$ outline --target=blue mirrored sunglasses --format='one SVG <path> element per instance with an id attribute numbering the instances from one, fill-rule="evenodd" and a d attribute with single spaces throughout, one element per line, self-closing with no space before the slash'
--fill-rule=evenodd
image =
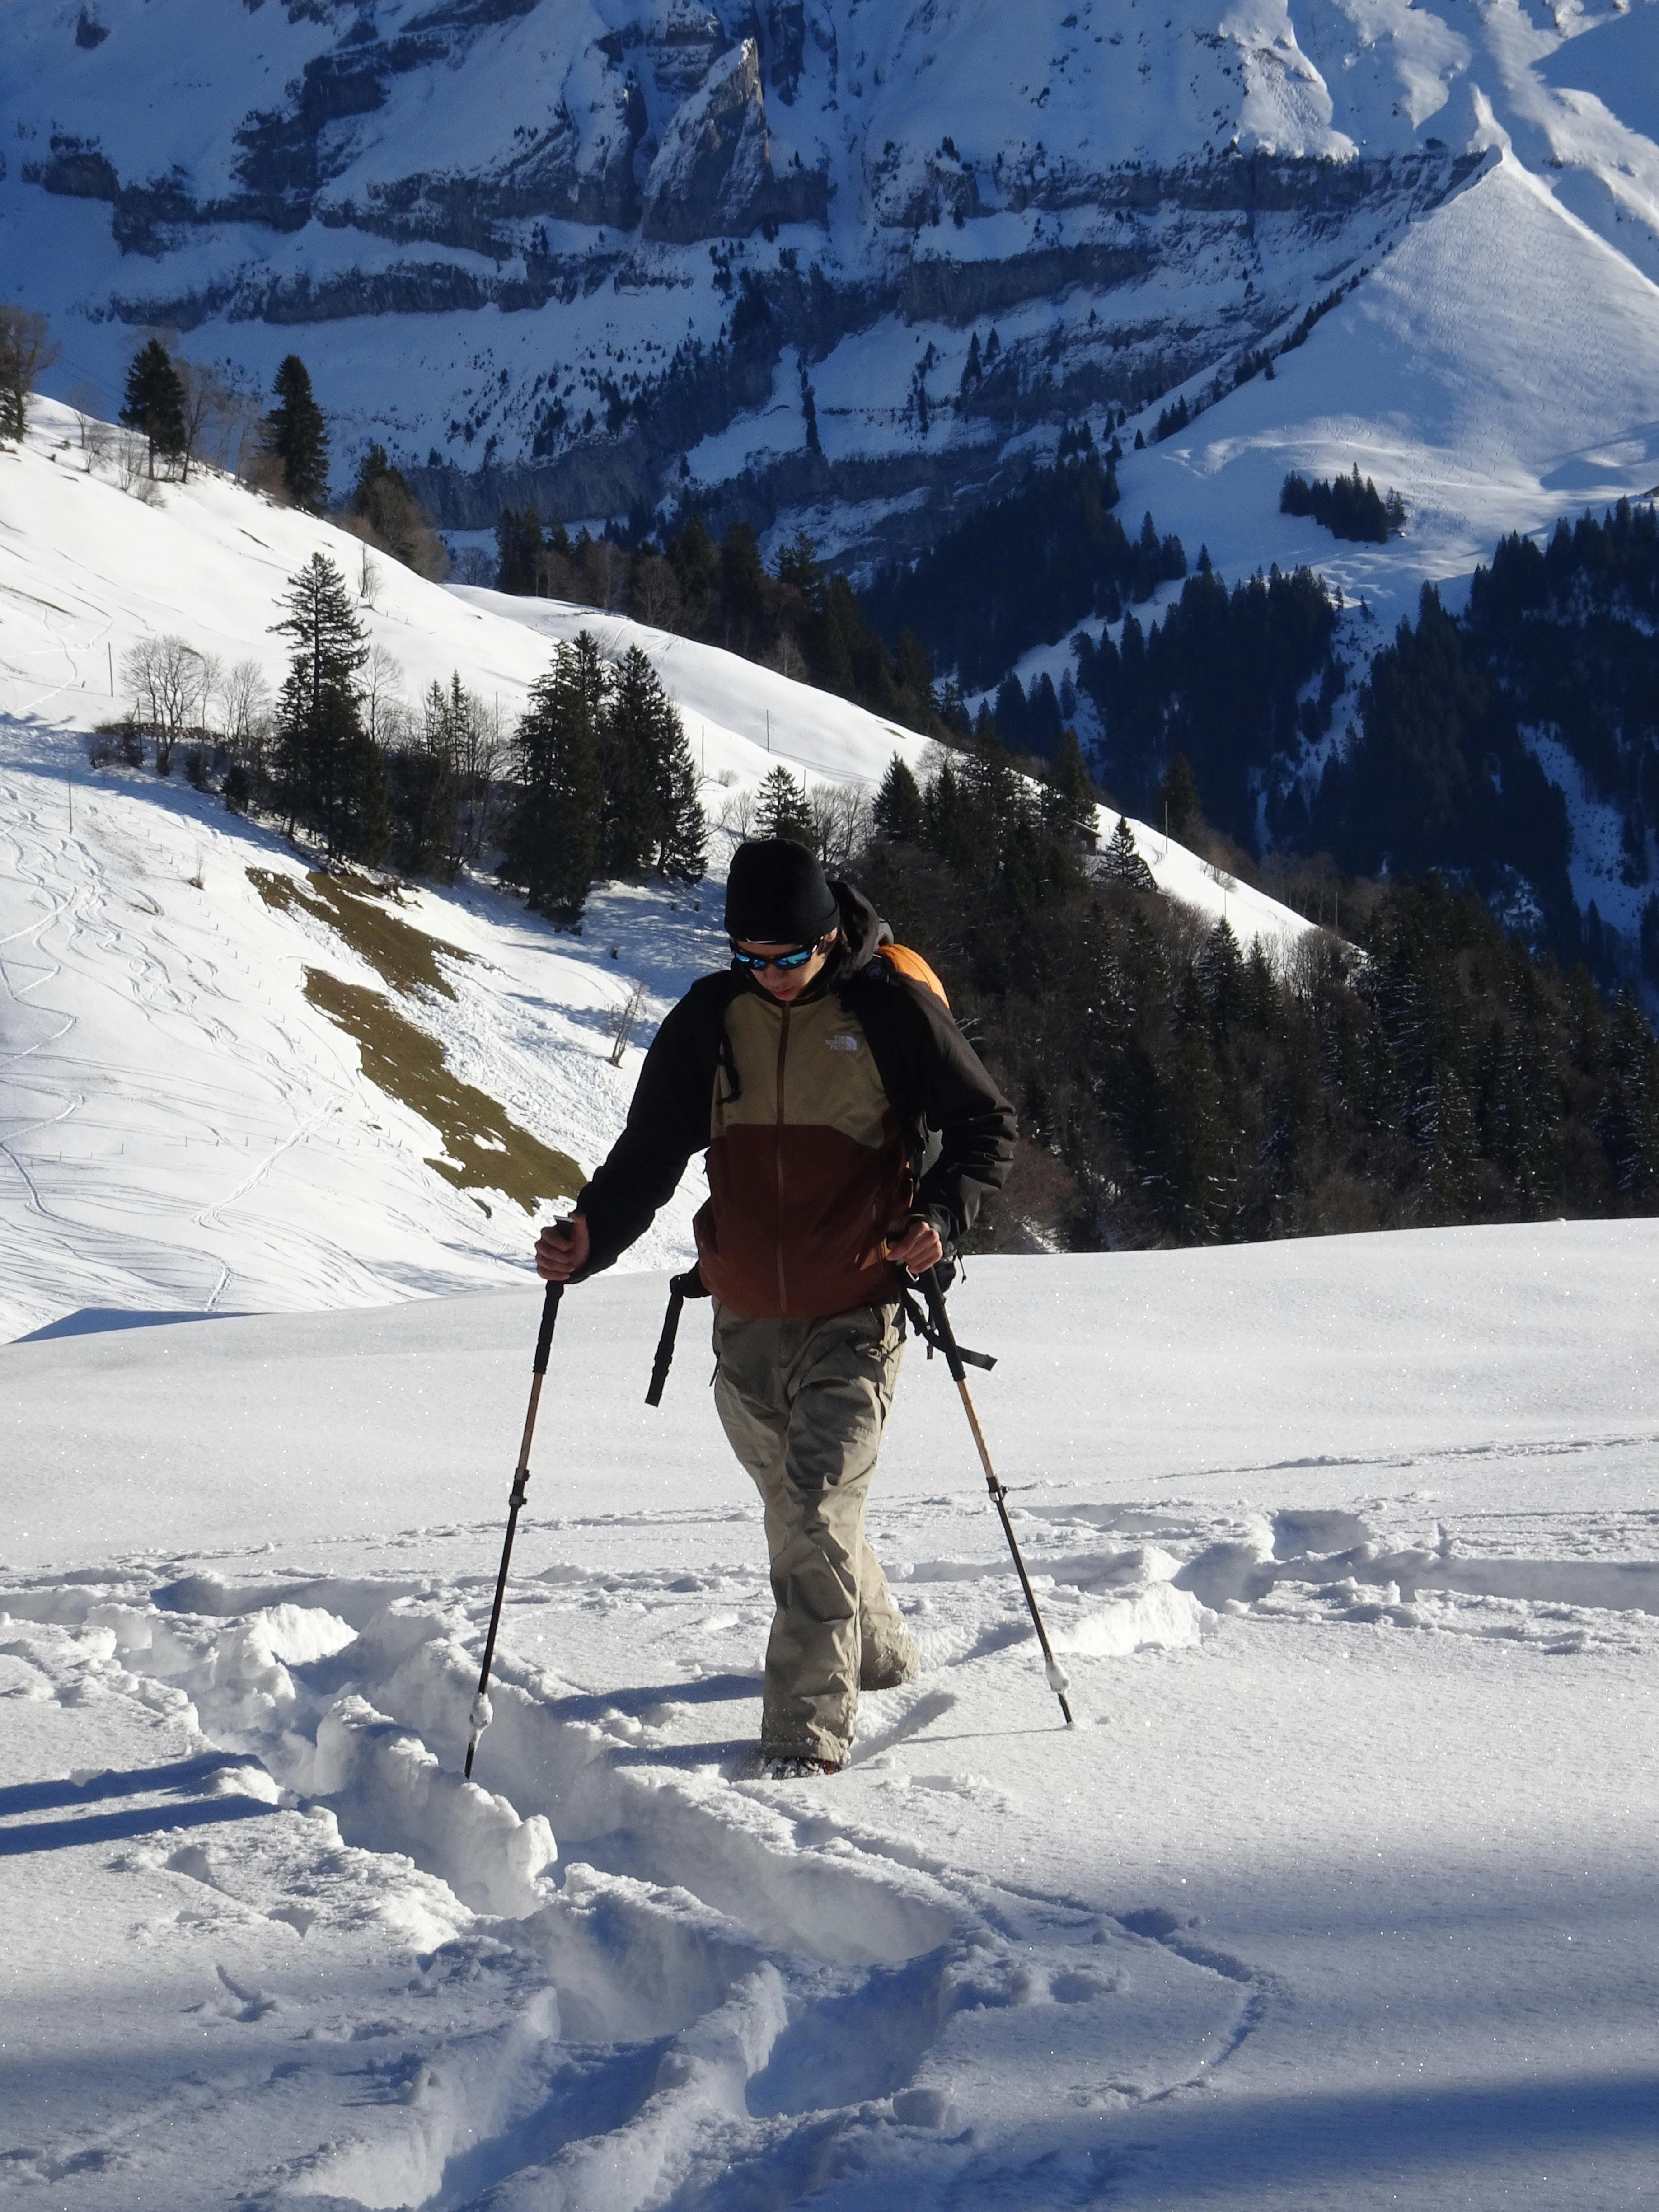
<path id="1" fill-rule="evenodd" d="M 763 956 L 742 951 L 732 943 L 732 956 L 734 963 L 752 971 L 771 967 L 783 972 L 797 969 L 808 963 L 818 948 L 815 945 L 804 946 L 779 956 Z"/>

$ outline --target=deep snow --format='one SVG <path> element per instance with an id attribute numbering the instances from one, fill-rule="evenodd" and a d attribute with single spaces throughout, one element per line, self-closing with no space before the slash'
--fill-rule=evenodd
<path id="1" fill-rule="evenodd" d="M 568 1295 L 556 1339 L 477 1784 L 458 1772 L 538 1312 L 529 1289 L 352 1313 L 185 1322 L 3 1349 L 0 1692 L 7 1699 L 4 2153 L 21 2202 L 442 2207 L 962 2206 L 1632 2205 L 1650 2201 L 1656 2149 L 1651 1668 L 1655 1658 L 1657 1231 L 1644 1223 L 1414 1234 L 1212 1252 L 976 1263 L 954 1300 L 962 1335 L 1001 1355 L 975 1392 L 1084 1724 L 1060 1729 L 947 1378 L 911 1351 L 872 1501 L 872 1531 L 925 1655 L 914 1686 L 866 1698 L 854 1765 L 835 1782 L 769 1787 L 733 1779 L 754 1728 L 768 1599 L 754 1500 L 718 1433 L 691 1326 L 661 1413 L 641 1404 L 663 1280 L 614 1276 Z"/>

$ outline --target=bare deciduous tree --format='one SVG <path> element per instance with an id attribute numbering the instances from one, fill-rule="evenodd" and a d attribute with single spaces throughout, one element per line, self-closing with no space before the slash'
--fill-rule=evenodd
<path id="1" fill-rule="evenodd" d="M 756 801 L 752 790 L 732 792 L 722 802 L 714 826 L 741 841 L 748 837 L 755 820 Z"/>
<path id="2" fill-rule="evenodd" d="M 780 632 L 776 643 L 763 656 L 763 664 L 792 680 L 804 680 L 808 672 L 806 662 L 792 634 L 786 629 Z"/>
<path id="3" fill-rule="evenodd" d="M 479 696 L 464 695 L 467 708 L 455 732 L 455 768 L 459 787 L 458 817 L 463 856 L 477 866 L 483 854 L 494 799 L 501 782 L 507 747 L 497 701 L 487 706 Z"/>
<path id="4" fill-rule="evenodd" d="M 150 471 L 148 442 L 142 435 L 111 427 L 110 452 L 114 465 L 118 488 L 148 507 L 158 507 L 164 504 L 161 484 Z"/>
<path id="5" fill-rule="evenodd" d="M 9 303 L 0 302 L 0 442 L 17 442 L 23 437 L 27 425 L 27 403 L 42 375 L 58 359 L 58 348 L 49 337 L 46 317 Z"/>
<path id="6" fill-rule="evenodd" d="M 86 460 L 87 471 L 91 474 L 107 447 L 99 435 L 109 428 L 100 416 L 100 399 L 97 390 L 88 383 L 77 383 L 69 394 L 68 404 L 75 413 L 78 443 Z"/>
<path id="7" fill-rule="evenodd" d="M 221 674 L 216 689 L 225 744 L 234 759 L 244 767 L 257 783 L 263 776 L 270 732 L 272 692 L 260 662 L 250 658 L 236 661 Z"/>
<path id="8" fill-rule="evenodd" d="M 868 842 L 873 827 L 869 794 L 860 784 L 845 783 L 814 786 L 808 792 L 808 811 L 818 857 L 827 872 L 842 872 Z"/>
<path id="9" fill-rule="evenodd" d="M 682 596 L 673 567 L 658 553 L 642 555 L 634 564 L 630 595 L 630 611 L 635 618 L 654 628 L 671 629 L 680 610 Z"/>
<path id="10" fill-rule="evenodd" d="M 409 712 L 403 689 L 405 671 L 400 662 L 384 645 L 373 644 L 358 678 L 365 726 L 373 741 L 384 750 L 403 740 L 410 726 Z"/>
<path id="11" fill-rule="evenodd" d="M 225 395 L 225 387 L 216 372 L 205 365 L 191 362 L 177 351 L 175 338 L 171 344 L 183 394 L 184 445 L 179 457 L 181 481 L 188 483 L 191 462 L 199 459 L 209 433 L 209 426 Z"/>
<path id="12" fill-rule="evenodd" d="M 155 740 L 156 773 L 165 776 L 171 772 L 173 749 L 182 738 L 201 726 L 204 696 L 216 675 L 216 662 L 174 634 L 142 638 L 123 656 L 122 676 L 134 698 L 134 719 Z"/>
<path id="13" fill-rule="evenodd" d="M 612 1042 L 608 1063 L 613 1066 L 620 1066 L 628 1043 L 646 1002 L 646 990 L 642 982 L 635 981 L 625 999 L 612 1010 L 610 1021 L 610 1031 Z"/>
<path id="14" fill-rule="evenodd" d="M 482 588 L 492 588 L 496 580 L 496 564 L 481 547 L 467 546 L 456 556 L 454 579 L 462 585 Z"/>

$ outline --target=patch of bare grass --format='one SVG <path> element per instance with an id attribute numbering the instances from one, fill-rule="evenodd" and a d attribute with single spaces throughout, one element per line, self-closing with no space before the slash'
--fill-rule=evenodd
<path id="1" fill-rule="evenodd" d="M 518 1127 L 497 1102 L 448 1071 L 440 1043 L 406 1019 L 382 994 L 307 966 L 304 990 L 308 1000 L 360 1045 L 364 1073 L 380 1089 L 421 1115 L 441 1132 L 446 1155 L 425 1162 L 462 1191 L 498 1190 L 532 1214 L 544 1204 L 577 1194 L 583 1180 L 575 1163 Z"/>
<path id="2" fill-rule="evenodd" d="M 305 889 L 292 876 L 250 866 L 247 876 L 263 901 L 276 911 L 302 909 L 328 925 L 395 991 L 408 997 L 425 991 L 452 999 L 456 995 L 437 965 L 439 953 L 463 962 L 471 955 L 419 929 L 375 902 L 386 896 L 366 878 L 354 878 L 348 883 L 316 870 L 307 874 Z"/>

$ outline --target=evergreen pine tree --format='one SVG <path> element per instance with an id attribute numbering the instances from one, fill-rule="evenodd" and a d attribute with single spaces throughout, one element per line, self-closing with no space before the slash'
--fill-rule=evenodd
<path id="1" fill-rule="evenodd" d="M 876 833 L 890 842 L 907 844 L 921 843 L 925 832 L 924 802 L 914 775 L 900 755 L 894 753 L 872 806 Z"/>
<path id="2" fill-rule="evenodd" d="M 1053 834 L 1069 845 L 1092 853 L 1097 842 L 1096 792 L 1074 728 L 1068 725 L 1063 729 L 1056 755 L 1048 777 L 1043 805 L 1044 821 Z"/>
<path id="3" fill-rule="evenodd" d="M 401 563 L 429 578 L 440 580 L 447 572 L 447 555 L 428 516 L 399 469 L 391 463 L 383 446 L 372 444 L 362 459 L 346 508 L 363 526 L 358 534 Z"/>
<path id="4" fill-rule="evenodd" d="M 46 316 L 8 303 L 0 302 L 0 443 L 15 443 L 22 439 L 27 426 L 27 404 L 42 374 L 59 359 L 59 348 L 49 337 Z"/>
<path id="5" fill-rule="evenodd" d="M 636 875 L 648 870 L 680 882 L 700 881 L 706 866 L 706 824 L 699 796 L 699 778 L 678 711 L 669 701 L 643 648 L 631 646 L 605 690 L 597 718 L 602 792 L 600 866 L 611 874 Z"/>
<path id="6" fill-rule="evenodd" d="M 1244 984 L 1244 963 L 1236 938 L 1227 920 L 1218 919 L 1200 950 L 1194 971 L 1217 1036 L 1224 1038 L 1243 1004 Z"/>
<path id="7" fill-rule="evenodd" d="M 1169 762 L 1158 793 L 1170 837 L 1180 840 L 1201 819 L 1200 795 L 1192 769 L 1184 754 L 1177 751 Z"/>
<path id="8" fill-rule="evenodd" d="M 815 544 L 810 535 L 802 529 L 779 553 L 775 574 L 779 582 L 799 592 L 809 606 L 814 605 L 822 583 L 822 571 L 817 561 Z"/>
<path id="9" fill-rule="evenodd" d="M 1621 989 L 1615 997 L 1607 1027 L 1605 1082 L 1597 1121 L 1623 1211 L 1650 1211 L 1659 1185 L 1659 1047 L 1633 1000 Z"/>
<path id="10" fill-rule="evenodd" d="M 924 793 L 924 842 L 934 852 L 944 857 L 955 850 L 962 799 L 957 777 L 950 757 L 943 760 Z"/>
<path id="11" fill-rule="evenodd" d="M 762 781 L 757 795 L 756 831 L 762 838 L 787 838 L 811 847 L 816 842 L 805 789 L 787 767 L 779 763 Z"/>
<path id="12" fill-rule="evenodd" d="M 507 508 L 501 509 L 495 527 L 498 562 L 495 588 L 502 592 L 522 596 L 535 596 L 538 586 L 538 564 L 545 545 L 540 520 L 533 507 L 528 506 L 521 513 Z"/>
<path id="13" fill-rule="evenodd" d="M 671 881 L 688 884 L 701 881 L 707 871 L 707 822 L 700 796 L 701 778 L 677 712 L 668 747 L 659 755 L 657 764 L 659 815 L 655 867 L 658 873 Z"/>
<path id="14" fill-rule="evenodd" d="M 1157 889 L 1154 877 L 1138 849 L 1127 817 L 1120 815 L 1118 823 L 1102 858 L 1101 872 L 1106 880 L 1132 890 L 1150 891 Z"/>
<path id="15" fill-rule="evenodd" d="M 961 759 L 957 772 L 958 794 L 954 841 L 945 857 L 968 874 L 994 874 L 1001 868 L 1020 833 L 1029 826 L 1030 802 L 1025 781 L 1016 771 L 995 726 L 976 730 L 973 744 Z"/>
<path id="16" fill-rule="evenodd" d="M 391 768 L 398 831 L 396 848 L 398 866 L 407 872 L 452 882 L 459 860 L 458 827 L 459 753 L 471 706 L 456 671 L 448 693 L 434 680 L 425 696 L 419 741 L 395 755 Z"/>
<path id="17" fill-rule="evenodd" d="M 635 645 L 599 693 L 594 717 L 601 793 L 600 831 L 598 865 L 599 872 L 609 877 L 636 877 L 646 870 L 654 848 L 657 810 L 653 757 L 656 734 L 653 694 L 659 692 L 647 655 Z"/>
<path id="18" fill-rule="evenodd" d="M 161 339 L 153 336 L 137 352 L 129 366 L 118 419 L 122 424 L 143 434 L 147 441 L 149 472 L 153 477 L 157 454 L 171 460 L 184 453 L 186 446 L 185 392 L 182 377 Z"/>
<path id="19" fill-rule="evenodd" d="M 323 834 L 330 856 L 378 857 L 387 835 L 386 772 L 377 748 L 362 723 L 356 674 L 368 659 L 368 647 L 343 576 L 325 556 L 317 554 L 289 580 L 282 603 L 288 611 L 271 630 L 289 639 L 294 647 L 288 677 L 278 696 L 274 720 L 277 789 L 290 825 L 301 819 Z"/>
<path id="20" fill-rule="evenodd" d="M 298 355 L 290 354 L 278 365 L 273 387 L 277 404 L 264 419 L 264 443 L 279 464 L 287 495 L 295 506 L 316 515 L 324 513 L 328 492 L 328 438 L 324 416 L 313 397 L 307 369 Z"/>
<path id="21" fill-rule="evenodd" d="M 1651 986 L 1659 987 L 1659 893 L 1649 896 L 1641 913 L 1639 927 L 1639 950 L 1641 971 L 1644 980 Z"/>
<path id="22" fill-rule="evenodd" d="M 550 670 L 534 681 L 512 745 L 518 788 L 507 842 L 507 865 L 526 885 L 529 908 L 568 927 L 579 923 L 599 854 L 601 793 L 591 669 L 576 647 L 560 647 Z"/>
<path id="23" fill-rule="evenodd" d="M 653 803 L 650 864 L 657 874 L 674 882 L 689 884 L 701 880 L 707 870 L 707 823 L 700 797 L 701 779 L 679 713 L 665 694 L 647 657 L 637 645 L 625 656 L 617 677 L 617 698 L 631 697 L 647 765 Z"/>

